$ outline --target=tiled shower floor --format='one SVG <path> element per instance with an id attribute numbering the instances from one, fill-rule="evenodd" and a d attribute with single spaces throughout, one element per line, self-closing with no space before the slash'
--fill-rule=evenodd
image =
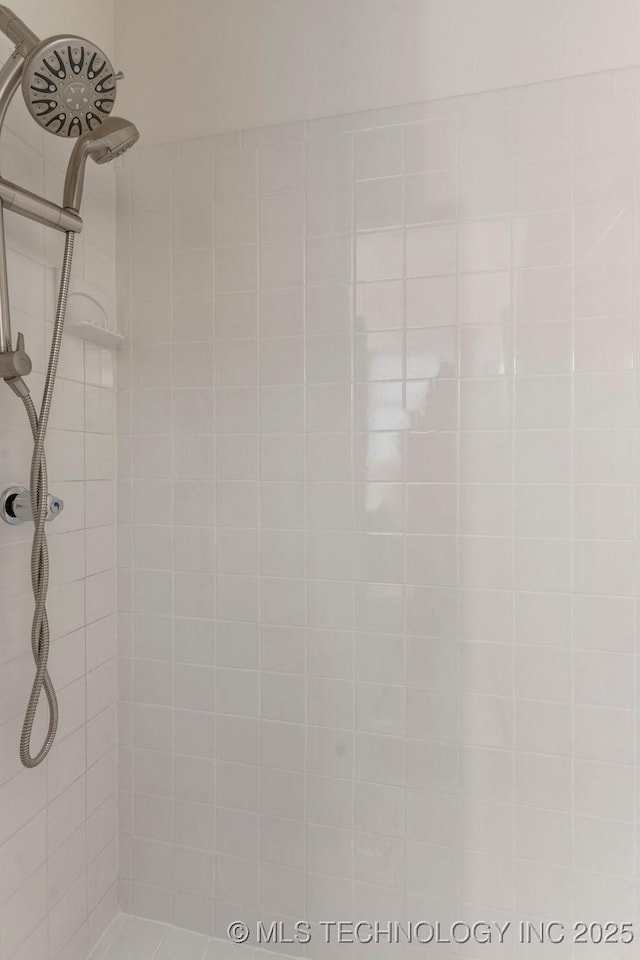
<path id="1" fill-rule="evenodd" d="M 232 960 L 291 960 L 269 952 L 245 947 L 240 949 L 235 945 L 165 924 L 119 914 L 91 953 L 89 960 Z"/>

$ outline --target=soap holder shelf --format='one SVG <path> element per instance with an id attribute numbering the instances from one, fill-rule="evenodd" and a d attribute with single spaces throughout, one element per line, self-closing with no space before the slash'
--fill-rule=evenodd
<path id="1" fill-rule="evenodd" d="M 109 321 L 115 314 L 113 299 L 98 288 L 84 281 L 74 279 L 69 289 L 65 327 L 67 333 L 105 347 L 118 348 L 126 342 L 124 336 L 109 328 Z M 56 288 L 59 283 L 60 273 L 56 271 Z"/>
<path id="2" fill-rule="evenodd" d="M 65 325 L 65 330 L 70 334 L 106 347 L 117 348 L 121 347 L 124 343 L 125 339 L 123 335 L 87 321 L 74 323 L 72 322 Z"/>

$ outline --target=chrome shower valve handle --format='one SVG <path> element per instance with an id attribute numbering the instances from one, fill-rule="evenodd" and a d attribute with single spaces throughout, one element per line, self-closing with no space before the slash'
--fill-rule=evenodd
<path id="1" fill-rule="evenodd" d="M 31 497 L 30 491 L 26 488 L 19 486 L 13 486 L 4 490 L 0 497 L 0 515 L 5 522 L 12 525 L 16 525 L 33 520 Z M 64 510 L 64 503 L 62 499 L 52 494 L 47 495 L 47 509 L 45 521 L 52 521 Z"/>

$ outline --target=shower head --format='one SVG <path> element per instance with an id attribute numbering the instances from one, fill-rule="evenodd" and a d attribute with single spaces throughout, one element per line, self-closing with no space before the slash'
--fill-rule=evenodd
<path id="1" fill-rule="evenodd" d="M 65 182 L 63 207 L 79 212 L 82 196 L 86 161 L 89 156 L 98 164 L 104 164 L 119 156 L 136 143 L 139 138 L 139 133 L 134 123 L 118 117 L 110 117 L 103 121 L 97 130 L 82 134 L 75 144 L 69 160 Z"/>
<path id="2" fill-rule="evenodd" d="M 101 164 L 109 162 L 122 154 L 134 144 L 139 138 L 139 132 L 134 123 L 119 117 L 111 117 L 102 123 L 99 129 L 94 132 L 86 132 L 74 146 L 73 154 L 83 152 L 92 157 L 96 163 Z"/>
<path id="3" fill-rule="evenodd" d="M 117 76 L 107 56 L 94 44 L 80 37 L 62 35 L 49 38 L 37 44 L 26 57 L 22 78 L 23 95 L 28 109 L 34 119 L 45 129 L 59 136 L 78 137 L 87 132 L 96 130 L 108 117 L 115 103 Z"/>

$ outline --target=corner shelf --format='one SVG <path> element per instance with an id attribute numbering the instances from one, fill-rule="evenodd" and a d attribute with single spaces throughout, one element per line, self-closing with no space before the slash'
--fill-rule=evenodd
<path id="1" fill-rule="evenodd" d="M 114 317 L 115 311 L 112 298 L 96 287 L 81 280 L 74 279 L 71 284 L 68 297 L 65 332 L 85 340 L 110 348 L 116 349 L 124 345 L 125 339 L 123 335 L 113 330 L 108 326 L 110 319 Z M 55 274 L 56 286 L 55 295 L 59 286 L 60 272 L 56 269 Z"/>
<path id="2" fill-rule="evenodd" d="M 117 349 L 124 345 L 125 339 L 123 335 L 87 321 L 65 324 L 65 331 L 72 335 L 97 344 L 108 347 Z"/>

